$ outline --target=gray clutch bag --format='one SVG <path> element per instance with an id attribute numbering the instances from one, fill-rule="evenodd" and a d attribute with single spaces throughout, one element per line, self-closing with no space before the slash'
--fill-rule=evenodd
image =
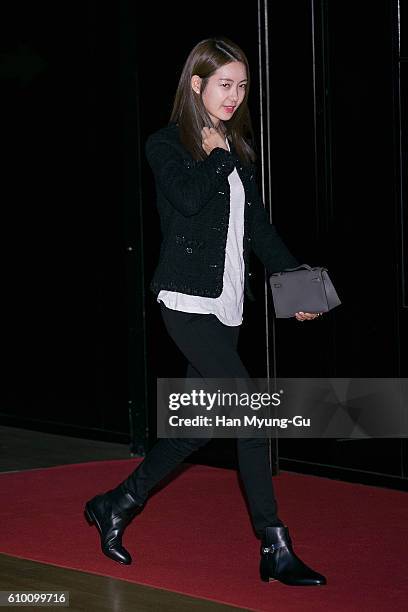
<path id="1" fill-rule="evenodd" d="M 289 318 L 294 316 L 296 312 L 300 311 L 313 313 L 326 312 L 341 304 L 340 300 L 325 267 L 310 267 L 307 263 L 297 267 L 272 274 L 269 279 L 275 310 L 276 318 Z"/>

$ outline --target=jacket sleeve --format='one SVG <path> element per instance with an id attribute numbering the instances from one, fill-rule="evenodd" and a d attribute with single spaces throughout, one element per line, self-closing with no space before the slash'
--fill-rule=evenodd
<path id="1" fill-rule="evenodd" d="M 294 257 L 278 233 L 274 225 L 269 222 L 268 215 L 263 205 L 256 183 L 253 186 L 253 206 L 251 230 L 251 240 L 252 248 L 256 255 L 265 266 L 269 275 L 275 272 L 279 272 L 287 268 L 293 268 L 299 266 L 300 262 Z"/>
<path id="2" fill-rule="evenodd" d="M 164 138 L 153 134 L 147 139 L 145 148 L 146 156 L 154 175 L 157 185 L 169 201 L 182 215 L 187 217 L 197 214 L 211 199 L 225 182 L 225 178 L 234 170 L 233 158 L 229 151 L 219 148 L 213 149 L 206 159 L 191 168 L 187 167 L 179 150 Z"/>

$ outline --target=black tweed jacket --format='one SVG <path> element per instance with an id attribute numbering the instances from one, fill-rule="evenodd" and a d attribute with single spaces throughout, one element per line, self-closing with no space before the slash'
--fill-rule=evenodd
<path id="1" fill-rule="evenodd" d="M 274 227 L 269 221 L 260 196 L 255 177 L 255 165 L 243 165 L 230 143 L 231 153 L 219 147 L 214 149 L 204 161 L 195 161 L 181 144 L 177 124 L 171 124 L 150 135 L 146 142 L 146 156 L 154 174 L 158 209 L 163 240 L 161 246 L 158 264 L 150 284 L 151 291 L 157 295 L 161 289 L 208 297 L 219 297 L 222 291 L 230 202 L 228 175 L 236 168 L 243 184 L 245 192 L 243 255 L 245 266 L 245 292 L 249 299 L 254 300 L 250 285 L 249 257 L 251 248 L 265 266 L 269 274 L 286 268 L 300 265 L 296 258 L 291 254 Z"/>

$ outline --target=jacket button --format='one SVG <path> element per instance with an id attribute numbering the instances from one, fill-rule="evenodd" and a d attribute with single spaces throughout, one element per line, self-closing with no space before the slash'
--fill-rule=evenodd
<path id="1" fill-rule="evenodd" d="M 247 204 L 249 206 L 251 206 L 252 203 L 248 201 Z"/>
<path id="2" fill-rule="evenodd" d="M 219 266 L 216 264 L 210 264 L 209 267 L 216 268 Z"/>
<path id="3" fill-rule="evenodd" d="M 186 250 L 187 253 L 192 253 L 192 248 L 191 247 L 187 247 Z"/>

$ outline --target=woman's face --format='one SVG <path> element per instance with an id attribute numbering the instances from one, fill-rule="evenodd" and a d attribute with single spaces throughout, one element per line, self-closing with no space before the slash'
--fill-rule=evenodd
<path id="1" fill-rule="evenodd" d="M 242 62 L 234 61 L 219 68 L 208 80 L 205 88 L 202 93 L 202 99 L 205 107 L 212 120 L 215 127 L 217 126 L 220 120 L 225 121 L 229 120 L 242 102 L 244 98 L 247 81 L 247 75 L 245 66 Z M 192 78 L 192 86 L 195 92 L 199 93 L 201 85 L 201 80 L 196 74 Z"/>

